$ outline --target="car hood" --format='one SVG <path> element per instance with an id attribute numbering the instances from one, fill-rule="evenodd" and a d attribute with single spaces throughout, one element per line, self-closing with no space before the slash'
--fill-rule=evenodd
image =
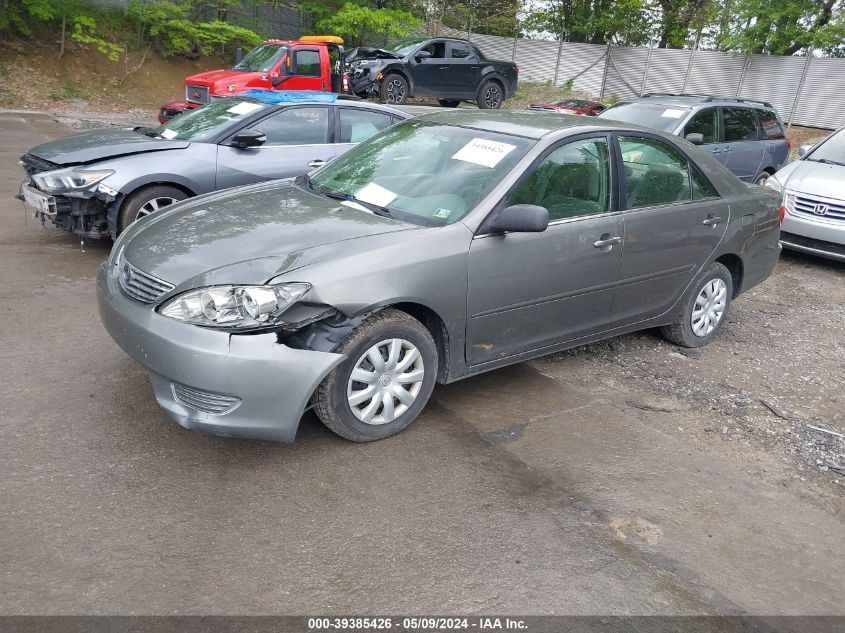
<path id="1" fill-rule="evenodd" d="M 144 271 L 183 289 L 216 284 L 262 284 L 280 274 L 319 261 L 346 254 L 347 249 L 360 248 L 360 244 L 351 247 L 352 242 L 388 233 L 414 229 L 418 227 L 347 206 L 299 188 L 287 180 L 236 188 L 200 197 L 181 204 L 171 210 L 141 220 L 121 247 L 123 259 Z"/>
<path id="2" fill-rule="evenodd" d="M 345 57 L 346 62 L 349 63 L 362 60 L 379 59 L 400 59 L 401 57 L 395 54 L 378 48 L 360 47 L 349 50 Z"/>
<path id="3" fill-rule="evenodd" d="M 151 138 L 130 129 L 107 128 L 87 131 L 57 139 L 32 148 L 29 153 L 39 158 L 61 165 L 69 165 L 87 163 L 112 157 L 139 153 L 183 149 L 189 146 L 190 142 Z"/>
<path id="4" fill-rule="evenodd" d="M 229 70 L 221 69 L 219 70 L 214 70 L 189 76 L 184 81 L 184 85 L 194 85 L 209 86 L 211 94 L 220 95 L 226 95 L 238 92 L 247 87 L 254 80 L 259 77 L 268 77 L 269 73 Z"/>
<path id="5" fill-rule="evenodd" d="M 800 160 L 792 163 L 778 172 L 775 176 L 782 185 L 791 191 L 806 194 L 841 200 L 845 200 L 845 167 L 838 165 L 827 164 L 808 160 Z"/>

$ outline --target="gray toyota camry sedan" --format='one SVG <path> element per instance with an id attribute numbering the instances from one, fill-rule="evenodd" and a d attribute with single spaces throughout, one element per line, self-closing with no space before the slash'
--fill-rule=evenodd
<path id="1" fill-rule="evenodd" d="M 643 328 L 659 327 L 677 345 L 696 347 L 710 342 L 724 325 L 733 299 L 769 276 L 779 256 L 779 194 L 744 184 L 713 159 L 678 137 L 613 122 L 545 114 L 464 110 L 424 115 L 381 132 L 307 177 L 253 185 L 201 196 L 136 222 L 120 237 L 98 275 L 99 312 L 108 331 L 125 352 L 148 369 L 158 403 L 182 426 L 216 434 L 293 441 L 302 413 L 311 406 L 329 428 L 351 441 L 375 441 L 401 431 L 421 413 L 436 383 L 446 383 L 551 352 Z"/>

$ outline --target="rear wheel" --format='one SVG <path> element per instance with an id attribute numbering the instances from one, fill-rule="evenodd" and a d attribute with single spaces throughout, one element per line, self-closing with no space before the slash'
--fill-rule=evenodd
<path id="1" fill-rule="evenodd" d="M 449 99 L 438 99 L 439 104 L 443 107 L 451 108 L 455 108 L 459 106 L 461 100 Z"/>
<path id="2" fill-rule="evenodd" d="M 342 342 L 335 351 L 347 356 L 346 360 L 331 372 L 316 390 L 313 398 L 317 415 L 328 428 L 344 438 L 358 442 L 367 442 L 386 438 L 401 431 L 414 421 L 426 404 L 435 384 L 438 361 L 436 346 L 429 332 L 419 321 L 400 311 L 388 308 L 371 315 Z"/>
<path id="3" fill-rule="evenodd" d="M 763 171 L 758 177 L 756 181 L 755 181 L 757 185 L 764 186 L 772 174 L 767 171 Z"/>
<path id="4" fill-rule="evenodd" d="M 136 220 L 160 211 L 176 202 L 183 200 L 189 197 L 183 190 L 167 185 L 155 185 L 138 190 L 127 197 L 121 206 L 118 219 L 118 235 Z"/>
<path id="5" fill-rule="evenodd" d="M 499 109 L 504 101 L 504 95 L 502 87 L 498 82 L 490 80 L 483 83 L 478 90 L 476 101 L 479 108 L 484 109 Z"/>
<path id="6" fill-rule="evenodd" d="M 380 86 L 380 98 L 382 102 L 398 105 L 402 104 L 407 100 L 409 89 L 408 83 L 402 75 L 396 73 L 392 73 L 385 76 L 382 80 Z"/>
<path id="7" fill-rule="evenodd" d="M 730 307 L 733 291 L 733 279 L 727 268 L 720 263 L 714 262 L 701 273 L 690 287 L 689 293 L 686 299 L 683 312 L 676 322 L 661 329 L 662 334 L 671 342 L 684 347 L 700 347 L 707 344 L 717 335 L 725 320 Z"/>

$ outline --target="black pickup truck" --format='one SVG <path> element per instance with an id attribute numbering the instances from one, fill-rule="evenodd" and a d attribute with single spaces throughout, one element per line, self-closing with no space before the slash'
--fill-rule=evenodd
<path id="1" fill-rule="evenodd" d="M 386 103 L 401 104 L 409 97 L 436 97 L 442 106 L 455 107 L 463 100 L 476 102 L 479 108 L 500 108 L 504 100 L 515 95 L 519 69 L 514 63 L 486 59 L 474 44 L 467 40 L 450 38 L 413 37 L 401 40 L 382 48 L 354 48 L 346 55 L 351 91 L 360 97 L 376 96 Z"/>

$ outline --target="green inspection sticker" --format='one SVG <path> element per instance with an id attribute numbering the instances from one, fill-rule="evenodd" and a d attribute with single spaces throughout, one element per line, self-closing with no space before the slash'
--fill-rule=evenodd
<path id="1" fill-rule="evenodd" d="M 441 218 L 445 219 L 449 217 L 452 211 L 448 209 L 441 208 L 437 208 L 434 213 L 434 217 Z"/>

